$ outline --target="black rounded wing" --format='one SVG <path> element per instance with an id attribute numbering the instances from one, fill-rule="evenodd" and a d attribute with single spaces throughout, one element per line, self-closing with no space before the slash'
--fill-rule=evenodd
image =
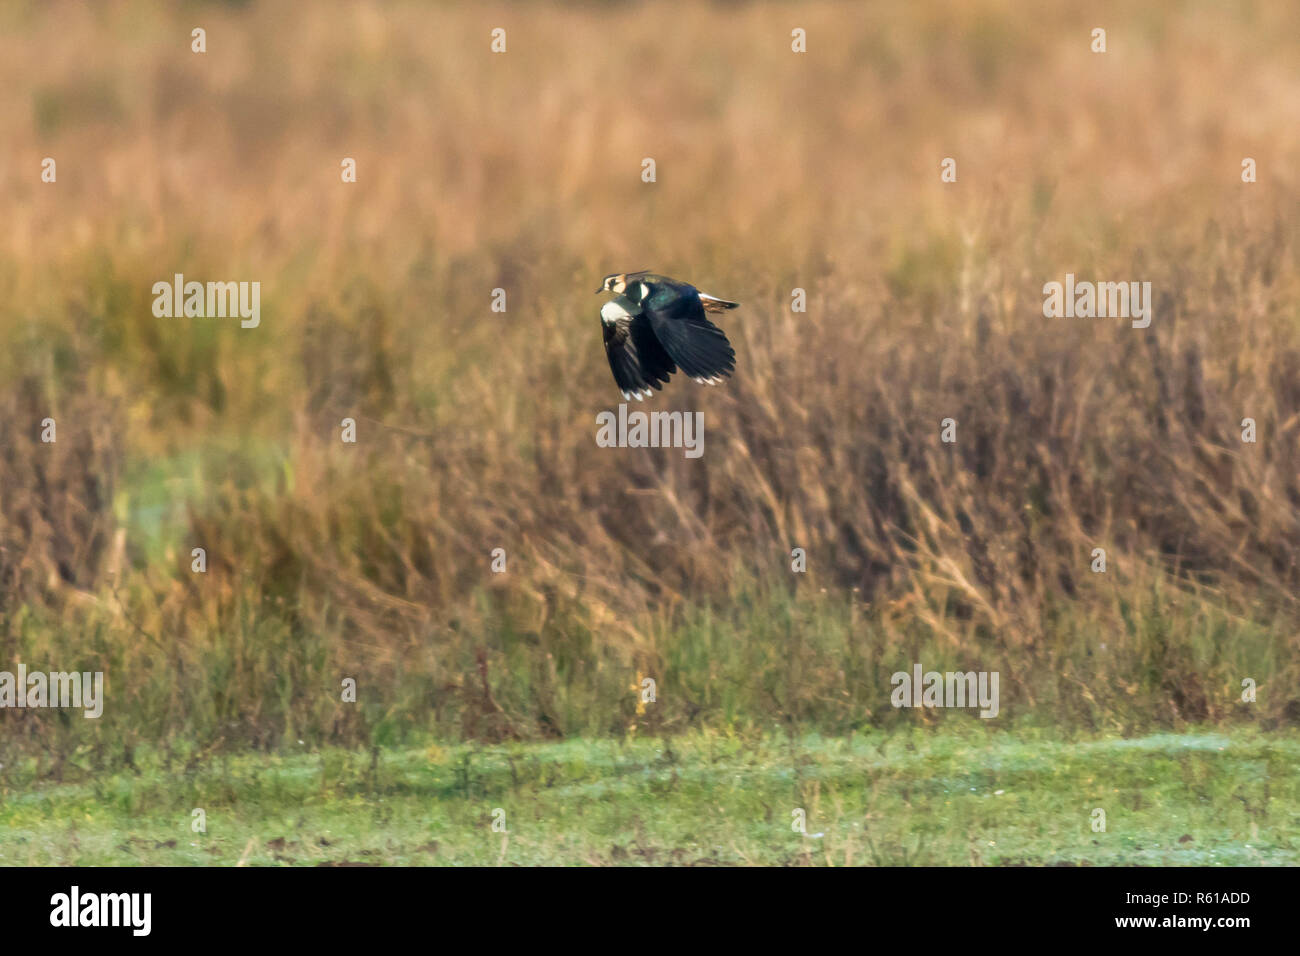
<path id="1" fill-rule="evenodd" d="M 705 308 L 696 289 L 680 283 L 656 283 L 652 285 L 651 293 L 642 303 L 643 315 L 669 357 L 686 374 L 702 384 L 717 384 L 732 373 L 735 367 L 735 353 L 725 334 L 706 317 Z"/>
<path id="2" fill-rule="evenodd" d="M 651 394 L 652 389 L 660 389 L 678 369 L 652 330 L 644 314 L 621 316 L 612 324 L 601 321 L 606 352 L 615 381 L 625 399 L 635 398 L 639 400 Z"/>

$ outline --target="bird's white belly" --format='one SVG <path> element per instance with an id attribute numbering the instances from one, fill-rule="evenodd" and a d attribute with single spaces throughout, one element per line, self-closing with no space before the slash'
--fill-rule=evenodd
<path id="1" fill-rule="evenodd" d="M 630 318 L 640 312 L 639 308 L 627 297 L 620 295 L 602 305 L 601 314 L 602 323 L 612 327 L 622 320 Z"/>

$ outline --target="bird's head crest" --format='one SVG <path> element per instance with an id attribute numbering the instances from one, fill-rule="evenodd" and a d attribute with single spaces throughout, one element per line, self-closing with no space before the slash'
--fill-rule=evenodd
<path id="1" fill-rule="evenodd" d="M 602 285 L 596 293 L 609 292 L 622 295 L 626 290 L 629 280 L 648 274 L 648 270 L 641 270 L 634 272 L 607 275 L 604 279 Z"/>

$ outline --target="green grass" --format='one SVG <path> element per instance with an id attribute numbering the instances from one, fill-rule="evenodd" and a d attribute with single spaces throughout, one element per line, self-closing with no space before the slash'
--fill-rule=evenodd
<path id="1" fill-rule="evenodd" d="M 29 765 L 8 768 L 0 801 L 0 864 L 148 865 L 493 864 L 1100 865 L 1300 865 L 1300 734 L 1246 730 L 1081 740 L 1025 729 L 1012 734 L 953 722 L 939 730 L 912 729 L 839 738 L 749 738 L 702 732 L 664 740 L 573 740 L 562 743 L 441 747 L 380 752 L 332 750 L 294 755 L 244 755 L 202 760 L 172 771 L 137 758 L 138 770 L 91 776 L 79 783 L 40 783 Z M 207 833 L 190 831 L 193 809 L 206 811 Z M 792 831 L 793 809 L 806 810 L 807 835 Z M 1094 808 L 1106 811 L 1106 833 L 1090 828 Z M 504 809 L 507 833 L 492 831 L 492 813 Z"/>

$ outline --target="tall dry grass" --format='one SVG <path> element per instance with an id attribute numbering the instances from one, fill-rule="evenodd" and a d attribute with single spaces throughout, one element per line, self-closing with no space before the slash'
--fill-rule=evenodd
<path id="1" fill-rule="evenodd" d="M 841 4 L 531 6 L 28 4 L 1 12 L 4 251 L 0 265 L 4 462 L 0 476 L 0 662 L 107 670 L 111 707 L 94 734 L 53 714 L 4 712 L 7 742 L 64 761 L 157 743 L 272 746 L 304 736 L 380 742 L 415 729 L 488 737 L 671 729 L 699 721 L 814 723 L 834 729 L 907 718 L 888 708 L 888 674 L 915 661 L 1003 670 L 1005 711 L 1074 727 L 1296 717 L 1300 322 L 1297 232 L 1297 13 L 1275 4 L 1024 8 L 991 0 L 950 9 Z M 675 382 L 656 405 L 705 412 L 705 455 L 596 448 L 595 413 L 616 406 L 591 292 L 604 272 L 651 267 L 744 303 L 725 323 L 738 353 L 738 376 L 722 390 Z M 1144 332 L 1121 320 L 1043 319 L 1041 287 L 1069 272 L 1095 280 L 1150 280 L 1156 317 Z M 262 327 L 152 316 L 150 287 L 173 275 L 262 282 Z M 661 706 L 638 715 L 630 687 L 644 674 L 660 679 Z M 1236 705 L 1242 676 L 1269 687 L 1253 711 Z M 341 677 L 361 680 L 360 707 L 337 702 Z M 1104 20 L 1110 52 L 1089 53 L 1089 31 Z M 35 439 L 45 414 L 59 421 L 56 446 Z M 488 54 L 493 26 L 508 28 L 508 54 Z M 57 158 L 58 185 L 38 181 L 42 156 Z M 807 549 L 808 575 L 789 573 L 790 548 Z M 338 441 L 343 416 L 360 423 L 356 447 Z M 341 157 L 358 159 L 359 183 L 339 182 Z M 192 26 L 208 29 L 208 53 L 188 51 Z M 790 53 L 791 27 L 808 30 L 809 53 Z M 1260 182 L 1240 183 L 1241 157 L 1257 159 Z M 939 183 L 942 157 L 958 159 L 958 183 Z M 189 572 L 194 546 L 208 549 L 209 573 Z M 489 573 L 493 547 L 507 549 L 508 573 Z M 957 419 L 958 443 L 939 442 L 941 419 Z M 789 311 L 792 288 L 808 290 L 807 314 Z M 1088 570 L 1094 547 L 1108 550 L 1107 574 Z M 1258 421 L 1259 443 L 1241 443 L 1242 418 Z M 657 159 L 658 183 L 639 181 L 644 156 Z M 496 287 L 509 295 L 505 316 L 488 310 Z"/>

